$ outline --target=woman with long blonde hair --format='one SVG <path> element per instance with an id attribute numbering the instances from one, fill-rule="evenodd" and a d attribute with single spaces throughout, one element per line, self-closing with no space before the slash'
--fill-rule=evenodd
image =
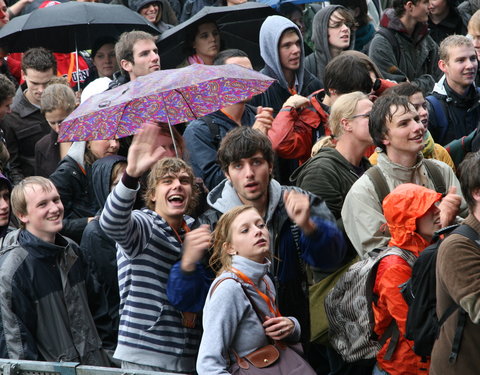
<path id="1" fill-rule="evenodd" d="M 293 173 L 291 179 L 298 186 L 323 198 L 328 207 L 337 220 L 337 225 L 341 219 L 341 211 L 344 199 L 354 182 L 371 166 L 368 160 L 364 156 L 365 150 L 373 144 L 369 131 L 369 116 L 373 104 L 365 93 L 357 92 L 342 95 L 335 102 L 331 108 L 328 124 L 332 135 L 321 139 L 313 147 L 315 155 Z M 343 224 L 338 226 L 343 229 Z"/>
<path id="2" fill-rule="evenodd" d="M 337 220 L 337 226 L 344 231 L 341 213 L 345 198 L 351 187 L 358 179 L 371 165 L 368 159 L 364 157 L 364 153 L 373 143 L 369 131 L 369 117 L 373 104 L 365 94 L 359 91 L 340 96 L 332 106 L 329 118 L 329 125 L 332 135 L 319 140 L 313 148 L 319 147 L 314 156 L 293 173 L 291 179 L 296 181 L 296 185 L 323 198 L 328 207 Z M 327 348 L 328 356 L 334 367 L 330 369 L 332 373 L 349 373 L 362 374 L 371 373 L 371 369 L 360 363 L 345 363 L 333 349 Z M 358 255 L 346 234 L 348 255 L 345 259 L 345 264 Z"/>

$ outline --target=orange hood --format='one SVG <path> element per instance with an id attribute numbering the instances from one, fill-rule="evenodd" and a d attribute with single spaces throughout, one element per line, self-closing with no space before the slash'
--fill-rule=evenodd
<path id="1" fill-rule="evenodd" d="M 393 246 L 419 253 L 430 244 L 425 239 L 416 232 L 416 220 L 424 215 L 431 207 L 434 204 L 442 199 L 442 195 L 434 191 L 419 185 L 409 183 L 400 185 L 394 189 L 391 193 L 386 196 L 383 202 L 383 209 L 385 218 L 391 234 L 391 239 L 388 246 Z"/>

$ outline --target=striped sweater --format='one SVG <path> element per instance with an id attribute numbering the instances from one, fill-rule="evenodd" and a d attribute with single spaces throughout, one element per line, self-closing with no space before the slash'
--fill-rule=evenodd
<path id="1" fill-rule="evenodd" d="M 193 372 L 201 334 L 200 329 L 191 329 L 183 327 L 181 313 L 170 304 L 166 295 L 166 286 L 169 272 L 174 263 L 180 259 L 181 244 L 168 224 L 156 212 L 146 209 L 132 211 L 138 189 L 134 190 L 128 188 L 120 181 L 108 198 L 100 219 L 100 224 L 105 233 L 117 243 L 117 259 L 120 296 L 120 321 L 118 343 L 114 357 L 121 360 L 146 365 L 158 367 L 167 371 L 180 372 Z M 185 218 L 187 225 L 191 226 L 194 220 L 186 216 Z"/>

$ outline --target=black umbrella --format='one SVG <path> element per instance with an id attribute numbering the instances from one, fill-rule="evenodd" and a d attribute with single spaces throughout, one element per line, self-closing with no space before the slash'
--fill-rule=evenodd
<path id="1" fill-rule="evenodd" d="M 212 21 L 216 23 L 219 29 L 222 42 L 224 48 L 237 48 L 245 51 L 249 56 L 255 68 L 263 67 L 263 61 L 260 56 L 258 39 L 260 27 L 265 19 L 271 15 L 279 15 L 276 11 L 267 5 L 253 2 L 249 2 L 232 6 L 223 6 L 219 7 L 207 6 L 190 19 L 164 32 L 157 44 L 158 45 L 162 69 L 174 68 L 180 64 L 186 57 L 184 49 L 186 39 L 187 31 L 199 24 L 208 21 Z"/>
<path id="2" fill-rule="evenodd" d="M 121 5 L 72 1 L 35 10 L 29 14 L 15 18 L 0 30 L 0 47 L 4 47 L 10 52 L 23 52 L 32 47 L 44 47 L 54 52 L 69 52 L 91 48 L 97 38 L 104 36 L 110 36 L 117 38 L 122 32 L 134 30 L 142 30 L 154 34 L 159 34 L 158 30 L 143 17 L 122 5 Z"/>

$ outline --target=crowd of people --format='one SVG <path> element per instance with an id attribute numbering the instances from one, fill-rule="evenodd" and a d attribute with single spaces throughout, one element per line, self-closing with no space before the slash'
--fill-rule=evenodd
<path id="1" fill-rule="evenodd" d="M 257 363 L 294 368 L 305 374 L 477 374 L 479 316 L 480 214 L 480 92 L 476 86 L 480 48 L 480 3 L 472 0 L 458 4 L 453 0 L 337 0 L 321 5 L 280 4 L 280 14 L 266 17 L 259 31 L 259 53 L 265 63 L 260 72 L 276 80 L 264 93 L 175 127 L 147 119 L 137 134 L 124 138 L 58 143 L 58 134 L 63 120 L 88 98 L 162 69 L 157 36 L 134 29 L 115 38 L 100 35 L 89 54 L 82 54 L 85 76 L 64 74 L 59 67 L 72 56 L 37 47 L 20 54 L 3 54 L 0 66 L 0 358 L 69 362 L 134 370 L 149 370 L 161 374 L 234 374 Z M 251 57 L 240 48 L 223 49 L 222 32 L 213 18 L 190 25 L 179 69 L 191 64 L 236 64 L 253 70 Z M 411 300 L 406 297 L 405 286 L 413 284 L 412 269 L 432 245 L 435 252 L 430 289 L 423 291 L 432 297 L 436 327 L 428 353 L 409 332 Z M 162 32 L 191 17 L 206 5 L 231 6 L 243 1 L 209 2 L 205 0 L 116 0 L 144 17 Z M 357 320 L 348 325 L 342 312 L 349 306 L 325 304 L 323 322 L 332 329 L 331 340 L 317 340 L 316 325 L 325 294 L 313 303 L 312 286 L 324 284 L 337 274 L 336 286 L 347 285 L 347 291 L 366 290 L 371 297 L 365 307 L 352 300 L 353 311 L 364 308 L 372 324 Z M 21 0 L 8 6 L 0 0 L 0 22 L 32 10 L 35 2 Z M 343 341 L 333 334 L 332 311 L 349 336 L 360 335 L 360 341 Z M 368 267 L 369 280 L 360 284 L 346 281 L 361 267 Z M 279 365 L 273 352 L 289 358 Z M 459 228 L 439 237 L 438 231 Z M 374 342 L 368 347 L 358 347 L 359 342 Z"/>

